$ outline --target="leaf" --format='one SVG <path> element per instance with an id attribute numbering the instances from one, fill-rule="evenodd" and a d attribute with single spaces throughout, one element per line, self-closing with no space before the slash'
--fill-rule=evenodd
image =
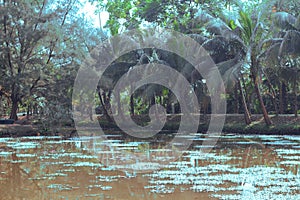
<path id="1" fill-rule="evenodd" d="M 295 23 L 294 27 L 298 30 L 300 30 L 300 14 L 299 14 Z"/>
<path id="2" fill-rule="evenodd" d="M 277 12 L 272 15 L 273 24 L 277 27 L 286 30 L 293 30 L 297 29 L 294 27 L 297 26 L 296 23 L 296 17 L 286 12 Z"/>
<path id="3" fill-rule="evenodd" d="M 282 57 L 286 55 L 300 56 L 300 33 L 299 31 L 291 30 L 286 33 L 281 44 L 279 51 L 279 57 Z"/>
<path id="4" fill-rule="evenodd" d="M 246 53 L 244 45 L 241 41 L 234 38 L 235 39 L 226 39 L 228 38 L 221 36 L 219 36 L 214 38 L 203 43 L 203 45 L 202 45 L 207 52 L 208 50 L 208 52 L 213 59 L 215 63 L 218 63 L 223 62 L 229 59 L 231 59 L 238 55 L 242 58 Z"/>
<path id="5" fill-rule="evenodd" d="M 214 20 L 208 22 L 205 26 L 208 31 L 212 34 L 217 35 L 223 35 L 226 30 L 231 30 L 224 22 L 218 19 L 214 19 Z"/>
<path id="6" fill-rule="evenodd" d="M 189 34 L 188 36 L 195 40 L 196 41 L 201 45 L 206 41 L 209 39 L 199 34 Z"/>
<path id="7" fill-rule="evenodd" d="M 269 48 L 273 45 L 279 43 L 280 43 L 284 40 L 281 38 L 270 38 L 272 39 L 267 39 L 262 41 L 261 43 L 260 41 L 259 48 L 260 49 L 264 49 Z"/>
<path id="8" fill-rule="evenodd" d="M 244 40 L 247 43 L 249 43 L 251 39 L 253 32 L 254 26 L 251 19 L 248 14 L 242 11 L 239 12 L 240 17 L 239 22 L 240 22 L 243 34 Z"/>
<path id="9" fill-rule="evenodd" d="M 229 23 L 229 27 L 233 30 L 234 30 L 238 27 L 237 26 L 234 21 L 235 20 L 230 20 Z"/>
<path id="10" fill-rule="evenodd" d="M 266 64 L 266 66 L 271 68 L 276 66 L 279 67 L 280 65 L 278 57 L 279 53 L 279 51 L 281 44 L 279 43 L 277 43 L 273 45 L 268 48 L 265 52 L 265 56 L 263 58 L 265 59 L 263 59 Z"/>
<path id="11" fill-rule="evenodd" d="M 232 66 L 226 71 L 225 72 L 222 76 L 222 78 L 226 87 L 227 92 L 233 90 L 234 88 L 235 83 L 237 82 L 238 78 L 240 75 L 241 67 L 243 63 L 242 62 L 238 62 L 238 63 Z"/>
<path id="12" fill-rule="evenodd" d="M 201 9 L 195 14 L 195 23 L 205 24 L 206 23 L 210 21 L 215 20 L 215 18 L 206 12 Z"/>

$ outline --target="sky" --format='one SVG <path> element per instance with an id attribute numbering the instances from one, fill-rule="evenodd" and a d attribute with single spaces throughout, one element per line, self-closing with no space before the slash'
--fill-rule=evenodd
<path id="1" fill-rule="evenodd" d="M 93 23 L 95 27 L 100 27 L 99 18 L 99 14 L 95 14 L 96 8 L 96 6 L 91 4 L 90 2 L 86 1 L 82 1 L 83 7 L 81 10 L 82 13 L 84 13 L 86 18 L 92 20 Z M 102 29 L 108 19 L 109 15 L 108 12 L 104 11 L 102 12 L 100 12 L 100 16 Z"/>

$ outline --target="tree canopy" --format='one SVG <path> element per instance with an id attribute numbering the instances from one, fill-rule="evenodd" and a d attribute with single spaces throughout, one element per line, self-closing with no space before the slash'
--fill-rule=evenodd
<path id="1" fill-rule="evenodd" d="M 2 0 L 0 10 L 0 91 L 1 115 L 8 115 L 17 121 L 19 110 L 35 112 L 52 119 L 57 125 L 65 115 L 71 118 L 73 84 L 79 67 L 98 44 L 108 37 L 118 35 L 134 29 L 142 31 L 150 27 L 161 27 L 183 33 L 195 40 L 207 51 L 219 70 L 226 87 L 227 113 L 245 113 L 245 123 L 251 123 L 251 113 L 263 113 L 266 124 L 272 124 L 268 114 L 281 114 L 292 113 L 298 115 L 299 94 L 300 28 L 299 1 L 261 0 L 249 1 L 221 0 L 202 0 L 188 1 L 126 0 L 106 1 L 88 0 L 101 11 L 109 12 L 109 18 L 103 29 L 94 27 L 78 12 L 83 5 L 81 1 L 73 0 L 54 1 L 38 0 L 20 1 Z M 116 59 L 105 72 L 98 85 L 95 97 L 99 109 L 109 118 L 113 115 L 111 107 L 116 105 L 118 113 L 122 112 L 119 107 L 123 103 L 129 102 L 131 115 L 147 113 L 152 105 L 159 103 L 167 108 L 168 113 L 181 111 L 173 92 L 162 86 L 153 84 L 146 85 L 136 91 L 130 96 L 133 85 L 129 87 L 127 92 L 114 96 L 112 91 L 119 79 L 137 65 L 146 64 L 148 70 L 152 70 L 151 62 L 166 65 L 180 72 L 186 78 L 197 95 L 201 110 L 206 113 L 211 112 L 210 93 L 207 89 L 206 81 L 186 59 L 158 48 L 145 48 L 141 45 L 139 50 L 130 52 Z M 74 110 L 92 114 L 91 108 L 86 108 L 78 102 L 73 102 Z M 77 98 L 86 99 L 84 92 Z M 140 38 L 131 38 L 137 43 Z M 155 37 L 166 37 L 163 34 Z"/>

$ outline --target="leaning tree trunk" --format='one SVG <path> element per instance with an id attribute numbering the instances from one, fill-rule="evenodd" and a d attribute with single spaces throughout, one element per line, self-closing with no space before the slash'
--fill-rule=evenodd
<path id="1" fill-rule="evenodd" d="M 264 104 L 260 91 L 259 86 L 257 80 L 256 80 L 254 84 L 255 90 L 256 93 L 260 104 L 261 110 L 262 108 L 263 115 L 265 122 L 267 125 L 271 125 L 272 123 L 272 122 L 269 116 L 268 117 L 268 113 Z"/>
<path id="2" fill-rule="evenodd" d="M 247 106 L 246 104 L 247 108 L 248 108 L 250 109 L 249 112 L 250 113 L 251 103 L 250 105 L 251 99 L 251 98 L 248 92 L 247 93 L 247 88 L 244 77 L 242 76 L 240 77 L 242 82 L 240 82 L 241 86 L 241 88 L 243 88 L 246 90 L 242 92 L 244 92 L 244 96 L 246 101 Z"/>
<path id="3" fill-rule="evenodd" d="M 258 79 L 257 75 L 259 64 L 257 61 L 254 53 L 254 55 L 251 55 L 251 68 L 250 68 L 252 79 L 254 83 L 254 86 L 255 92 L 259 101 L 260 106 L 262 110 L 264 119 L 266 124 L 271 126 L 272 122 L 269 116 L 263 101 L 261 93 L 259 87 Z"/>
<path id="4" fill-rule="evenodd" d="M 237 82 L 238 89 L 239 89 L 242 100 L 242 104 L 244 109 L 244 116 L 245 122 L 248 126 L 251 122 L 251 116 L 249 111 L 247 105 L 243 90 L 242 89 L 241 83 L 239 79 Z"/>

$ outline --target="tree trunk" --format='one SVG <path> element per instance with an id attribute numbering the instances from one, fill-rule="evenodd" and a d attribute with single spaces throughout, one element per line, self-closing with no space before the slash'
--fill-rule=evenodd
<path id="1" fill-rule="evenodd" d="M 12 106 L 10 115 L 10 119 L 12 119 L 16 121 L 18 120 L 17 112 L 18 110 L 18 101 L 16 99 L 12 99 Z"/>
<path id="2" fill-rule="evenodd" d="M 298 117 L 298 103 L 297 90 L 298 86 L 296 80 L 293 87 L 294 95 L 294 113 L 295 117 Z"/>
<path id="3" fill-rule="evenodd" d="M 249 94 L 248 93 L 246 87 L 247 89 L 246 85 L 243 75 L 241 75 L 241 82 L 242 80 L 241 85 L 242 83 L 241 87 L 242 86 L 241 88 L 245 88 L 244 89 L 243 93 L 244 91 L 244 95 L 247 105 L 248 110 L 249 108 L 249 114 L 251 110 L 250 108 L 251 106 L 251 98 Z"/>
<path id="4" fill-rule="evenodd" d="M 251 118 L 250 113 L 248 109 L 246 101 L 243 90 L 242 89 L 241 83 L 238 79 L 237 85 L 240 92 L 241 98 L 242 98 L 242 102 L 244 110 L 244 116 L 245 122 L 248 126 L 251 122 Z"/>
<path id="5" fill-rule="evenodd" d="M 133 117 L 135 115 L 134 106 L 134 97 L 133 93 L 130 97 L 130 112 Z"/>
<path id="6" fill-rule="evenodd" d="M 152 106 L 156 104 L 156 95 L 153 95 L 150 101 L 150 105 Z"/>
<path id="7" fill-rule="evenodd" d="M 117 103 L 117 115 L 121 115 L 122 114 L 121 105 L 120 96 L 120 92 L 118 91 L 117 90 L 116 97 L 115 96 Z"/>
<path id="8" fill-rule="evenodd" d="M 280 114 L 283 114 L 284 112 L 283 97 L 283 84 L 285 83 L 281 82 L 280 81 L 279 94 L 279 110 Z"/>
<path id="9" fill-rule="evenodd" d="M 276 115 L 277 116 L 279 115 L 279 111 L 277 102 L 276 101 L 276 93 L 267 75 L 268 74 L 265 74 L 267 81 L 267 85 L 268 83 L 269 91 L 271 92 L 271 96 L 270 94 L 272 103 L 274 106 L 274 107 Z"/>
<path id="10" fill-rule="evenodd" d="M 234 109 L 234 111 L 237 115 L 239 112 L 239 98 L 238 94 L 240 82 L 239 83 L 235 85 L 234 92 L 235 104 Z"/>
<path id="11" fill-rule="evenodd" d="M 272 122 L 268 114 L 268 112 L 266 108 L 260 92 L 258 83 L 256 80 L 254 84 L 255 92 L 256 94 L 261 108 L 264 118 L 265 121 L 267 125 L 271 125 L 272 123 Z"/>
<path id="12" fill-rule="evenodd" d="M 106 118 L 109 122 L 113 122 L 112 121 L 111 117 L 110 117 L 108 112 L 106 108 L 106 106 L 103 100 L 101 95 L 100 88 L 98 88 L 98 91 L 97 91 L 100 102 L 104 112 L 104 114 Z"/>
<path id="13" fill-rule="evenodd" d="M 283 82 L 281 82 L 280 85 L 280 113 L 283 114 L 286 112 L 287 108 L 287 99 L 286 101 L 287 93 L 286 84 Z"/>
<path id="14" fill-rule="evenodd" d="M 90 105 L 89 104 L 88 111 L 89 117 L 92 122 L 93 120 L 93 107 Z"/>
<path id="15" fill-rule="evenodd" d="M 31 105 L 32 104 L 28 103 L 27 108 L 26 118 L 29 119 L 30 113 L 32 114 L 32 109 L 31 111 L 32 107 L 31 109 Z"/>
<path id="16" fill-rule="evenodd" d="M 263 115 L 265 122 L 267 125 L 271 125 L 272 123 L 271 119 L 269 118 L 268 113 L 265 106 L 260 92 L 258 80 L 258 76 L 257 78 L 259 64 L 256 59 L 255 54 L 252 54 L 251 57 L 251 68 L 250 68 L 252 79 L 254 83 L 254 86 L 255 92 L 259 101 L 260 106 L 262 110 Z"/>
<path id="17" fill-rule="evenodd" d="M 255 90 L 255 91 L 257 95 L 260 105 L 261 109 L 262 109 L 263 115 L 265 122 L 267 125 L 271 125 L 272 123 L 271 119 L 269 118 L 268 113 L 264 104 L 259 88 L 258 82 L 256 80 L 254 84 Z"/>

